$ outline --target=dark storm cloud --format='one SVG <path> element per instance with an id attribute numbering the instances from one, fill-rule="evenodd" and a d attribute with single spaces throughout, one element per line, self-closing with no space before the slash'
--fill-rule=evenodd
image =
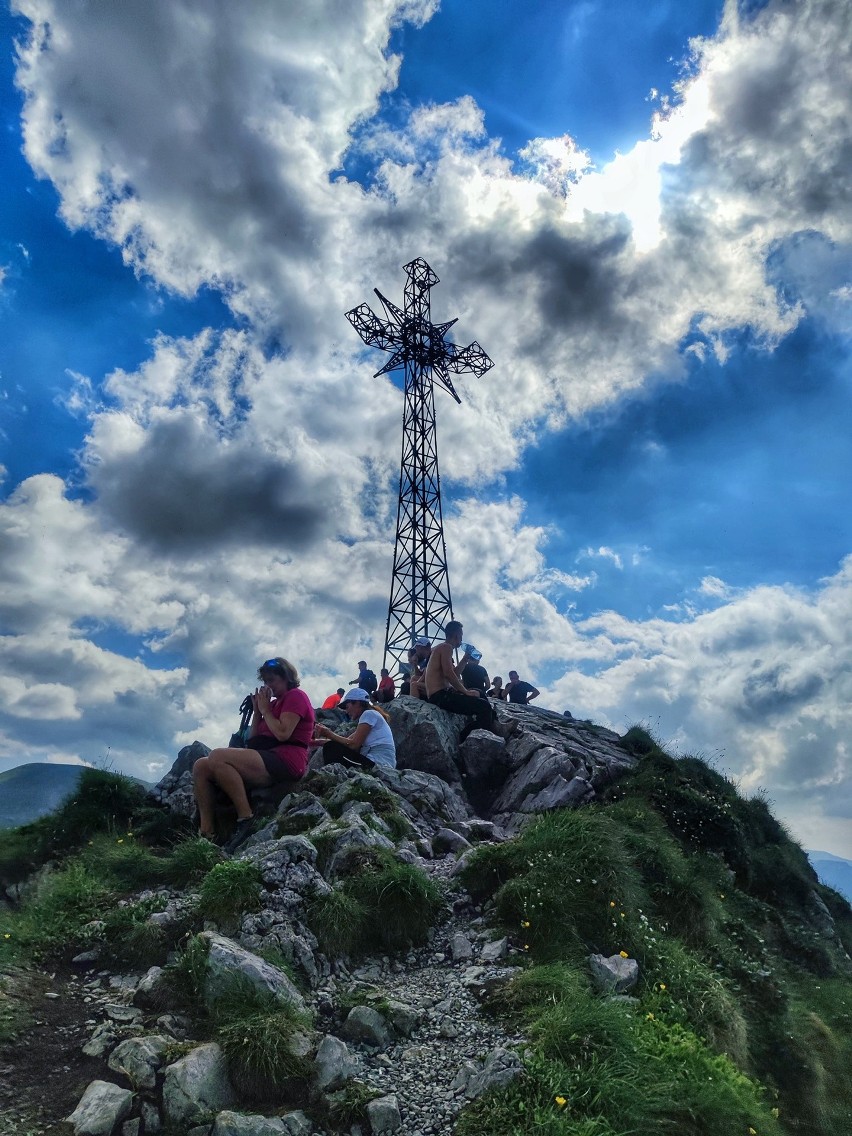
<path id="1" fill-rule="evenodd" d="M 770 725 L 780 715 L 795 713 L 819 695 L 825 683 L 824 676 L 814 673 L 793 675 L 788 667 L 781 665 L 759 670 L 748 676 L 743 684 L 741 704 L 735 708 L 737 715 L 747 721 L 762 721 Z"/>
<path id="2" fill-rule="evenodd" d="M 332 477 L 312 477 L 283 453 L 278 456 L 247 438 L 227 443 L 189 413 L 152 424 L 138 449 L 128 454 L 113 456 L 108 463 L 89 465 L 89 481 L 104 509 L 124 532 L 161 552 L 184 555 L 248 543 L 301 552 L 327 532 L 334 498 Z"/>

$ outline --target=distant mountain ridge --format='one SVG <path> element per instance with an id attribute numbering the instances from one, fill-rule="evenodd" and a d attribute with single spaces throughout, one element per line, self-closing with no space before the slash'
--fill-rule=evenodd
<path id="1" fill-rule="evenodd" d="M 807 855 L 818 877 L 822 883 L 838 892 L 852 904 L 852 861 L 837 856 L 823 851 L 813 850 L 808 850 Z"/>
<path id="2" fill-rule="evenodd" d="M 85 766 L 79 765 L 44 763 L 28 763 L 0 773 L 0 829 L 14 828 L 31 822 L 53 811 L 76 789 L 79 777 Z"/>

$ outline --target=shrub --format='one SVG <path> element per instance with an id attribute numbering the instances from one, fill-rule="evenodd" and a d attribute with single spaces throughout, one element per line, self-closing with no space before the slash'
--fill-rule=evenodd
<path id="1" fill-rule="evenodd" d="M 218 921 L 229 921 L 246 912 L 252 912 L 260 909 L 260 892 L 262 877 L 256 865 L 246 860 L 232 860 L 216 864 L 205 877 L 201 886 L 197 911 L 200 917 Z"/>
<path id="2" fill-rule="evenodd" d="M 622 745 L 631 753 L 636 756 L 644 756 L 656 752 L 662 752 L 661 748 L 648 729 L 639 724 L 633 724 L 621 738 Z"/>
<path id="3" fill-rule="evenodd" d="M 422 942 L 444 905 L 441 891 L 420 868 L 400 862 L 387 852 L 371 850 L 358 856 L 359 871 L 344 878 L 330 894 L 315 899 L 308 908 L 308 922 L 325 952 L 350 954 L 369 950 L 392 951 Z"/>
<path id="4" fill-rule="evenodd" d="M 363 927 L 367 917 L 365 906 L 341 887 L 337 886 L 328 894 L 317 897 L 310 902 L 307 911 L 307 922 L 317 939 L 322 950 L 329 956 L 351 955 L 359 946 Z"/>
<path id="5" fill-rule="evenodd" d="M 636 917 L 648 897 L 619 837 L 619 828 L 600 808 L 551 812 L 529 826 L 513 842 L 477 849 L 462 874 L 464 884 L 478 900 L 493 896 L 500 921 L 540 962 L 579 956 L 590 949 L 607 954 L 626 948 L 633 941 Z"/>
<path id="6" fill-rule="evenodd" d="M 219 849 L 208 840 L 198 837 L 192 837 L 178 841 L 171 849 L 160 867 L 160 876 L 162 880 L 176 887 L 184 887 L 202 878 L 223 859 Z"/>
<path id="7" fill-rule="evenodd" d="M 237 978 L 221 994 L 210 1009 L 217 1039 L 228 1061 L 230 1075 L 244 1096 L 253 1101 L 268 1101 L 297 1096 L 302 1092 L 309 1073 L 308 1044 L 299 1044 L 299 1035 L 303 1035 L 309 1021 L 290 1005 L 268 992 L 262 991 L 248 982 Z"/>

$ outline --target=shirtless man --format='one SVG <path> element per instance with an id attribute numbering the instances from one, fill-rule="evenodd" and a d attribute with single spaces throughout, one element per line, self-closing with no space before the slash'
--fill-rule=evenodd
<path id="1" fill-rule="evenodd" d="M 449 621 L 444 629 L 445 642 L 432 649 L 424 678 L 427 700 L 445 711 L 463 715 L 472 719 L 463 729 L 460 738 L 462 742 L 474 728 L 483 728 L 502 737 L 510 737 L 517 727 L 517 722 L 512 722 L 506 728 L 499 726 L 493 709 L 487 699 L 480 698 L 477 691 L 467 689 L 459 676 L 464 667 L 472 661 L 466 653 L 457 667 L 453 664 L 453 652 L 463 642 L 463 626 L 459 621 Z"/>

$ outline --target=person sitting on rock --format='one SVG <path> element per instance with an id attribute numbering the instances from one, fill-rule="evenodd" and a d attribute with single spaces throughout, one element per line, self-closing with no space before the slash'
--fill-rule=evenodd
<path id="1" fill-rule="evenodd" d="M 277 782 L 300 779 L 305 773 L 315 721 L 315 714 L 309 698 L 301 688 L 297 669 L 283 657 L 266 660 L 258 670 L 258 677 L 263 684 L 252 696 L 253 714 L 246 748 L 217 748 L 194 762 L 193 769 L 193 788 L 198 808 L 200 835 L 214 839 L 214 806 L 216 785 L 224 792 L 236 808 L 237 822 L 233 835 L 224 847 L 226 852 L 233 852 L 251 832 L 254 818 L 247 788 L 267 787 Z"/>
<path id="2" fill-rule="evenodd" d="M 491 687 L 487 692 L 488 696 L 497 700 L 506 701 L 507 693 L 503 685 L 503 681 L 501 676 L 494 676 Z"/>
<path id="3" fill-rule="evenodd" d="M 414 644 L 408 653 L 409 672 L 400 690 L 400 694 L 407 694 L 414 698 L 426 699 L 426 695 L 424 679 L 426 669 L 432 650 L 432 643 L 425 635 L 415 638 Z"/>
<path id="4" fill-rule="evenodd" d="M 472 719 L 463 729 L 459 739 L 463 741 L 473 729 L 482 728 L 502 737 L 509 737 L 518 726 L 514 721 L 504 728 L 497 721 L 496 714 L 486 698 L 480 698 L 478 690 L 466 688 L 459 675 L 472 659 L 466 654 L 456 668 L 453 662 L 453 651 L 460 646 L 463 640 L 463 624 L 452 619 L 445 627 L 445 642 L 432 649 L 425 675 L 425 687 L 429 702 L 448 712 L 457 713 Z"/>
<path id="5" fill-rule="evenodd" d="M 327 697 L 322 704 L 321 709 L 326 710 L 337 708 L 345 692 L 344 688 L 337 688 L 336 692 Z"/>
<path id="6" fill-rule="evenodd" d="M 384 711 L 370 705 L 370 695 L 365 689 L 355 688 L 345 694 L 340 706 L 357 725 L 353 733 L 349 735 L 339 735 L 325 725 L 317 724 L 314 733 L 314 741 L 326 739 L 322 749 L 323 764 L 341 762 L 348 765 L 356 765 L 366 769 L 379 765 L 396 768 L 395 744 L 388 717 Z"/>
<path id="7" fill-rule="evenodd" d="M 381 675 L 377 691 L 372 696 L 373 701 L 379 703 L 386 703 L 392 701 L 395 696 L 395 685 L 394 681 L 391 677 L 387 668 L 381 668 Z"/>
<path id="8" fill-rule="evenodd" d="M 509 682 L 506 687 L 509 702 L 526 705 L 540 695 L 540 691 L 532 685 L 519 679 L 518 671 L 513 670 L 509 672 Z"/>

